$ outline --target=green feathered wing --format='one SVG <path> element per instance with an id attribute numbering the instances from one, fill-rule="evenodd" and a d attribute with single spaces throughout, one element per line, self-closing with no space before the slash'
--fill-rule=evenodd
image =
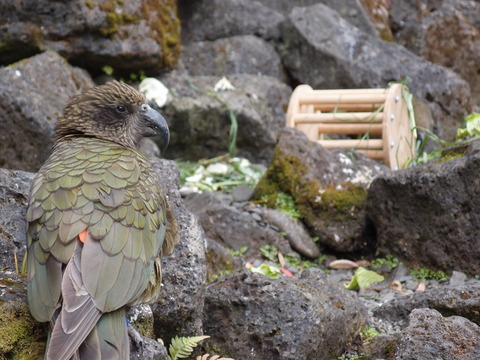
<path id="1" fill-rule="evenodd" d="M 33 183 L 27 213 L 28 227 L 27 238 L 28 260 L 28 300 L 32 315 L 39 321 L 52 321 L 55 325 L 51 335 L 47 359 L 68 359 L 80 353 L 81 358 L 117 358 L 128 358 L 128 343 L 111 344 L 105 329 L 115 330 L 126 337 L 125 327 L 124 306 L 155 300 L 159 291 L 161 280 L 160 254 L 171 252 L 176 241 L 176 224 L 160 184 L 160 180 L 147 159 L 138 151 L 110 142 L 92 138 L 73 138 L 57 144 L 51 156 L 40 170 Z M 102 340 L 113 348 L 105 349 L 87 341 L 80 347 L 87 337 L 94 343 Z M 118 351 L 122 357 L 112 355 Z M 121 316 L 115 315 L 115 311 L 120 311 Z"/>

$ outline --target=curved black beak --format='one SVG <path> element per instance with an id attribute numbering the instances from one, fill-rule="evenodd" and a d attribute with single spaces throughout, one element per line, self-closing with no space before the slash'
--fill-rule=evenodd
<path id="1" fill-rule="evenodd" d="M 159 135 L 160 139 L 160 143 L 159 144 L 162 155 L 167 147 L 169 143 L 170 135 L 169 128 L 167 123 L 163 116 L 157 111 L 152 108 L 147 104 L 143 104 L 141 107 L 141 111 L 143 118 L 145 122 L 145 126 L 141 134 L 146 137 L 155 136 Z"/>

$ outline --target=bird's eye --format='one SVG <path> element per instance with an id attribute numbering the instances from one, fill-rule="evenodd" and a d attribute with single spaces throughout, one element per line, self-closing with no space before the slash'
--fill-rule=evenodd
<path id="1" fill-rule="evenodd" d="M 117 105 L 116 107 L 116 111 L 120 113 L 125 113 L 126 111 L 126 107 L 122 105 Z"/>

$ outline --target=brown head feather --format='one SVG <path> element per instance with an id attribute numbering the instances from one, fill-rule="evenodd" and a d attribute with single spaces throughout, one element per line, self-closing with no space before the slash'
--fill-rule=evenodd
<path id="1" fill-rule="evenodd" d="M 57 142 L 65 140 L 74 136 L 82 136 L 95 137 L 116 142 L 129 147 L 135 147 L 142 137 L 134 127 L 138 126 L 136 119 L 139 115 L 140 106 L 146 102 L 145 97 L 134 88 L 124 83 L 117 81 L 113 81 L 100 86 L 93 87 L 74 97 L 65 109 L 63 115 L 58 119 L 55 129 L 55 137 Z M 122 113 L 118 111 L 118 106 L 123 106 L 126 111 Z"/>

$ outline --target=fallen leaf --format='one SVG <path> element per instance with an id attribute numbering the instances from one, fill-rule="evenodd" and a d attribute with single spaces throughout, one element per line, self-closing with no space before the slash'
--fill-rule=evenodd
<path id="1" fill-rule="evenodd" d="M 371 262 L 370 262 L 367 260 L 361 259 L 363 260 L 359 260 L 355 262 L 359 265 L 357 266 L 367 267 L 365 268 L 371 267 Z"/>
<path id="2" fill-rule="evenodd" d="M 283 254 L 280 252 L 278 252 L 278 257 L 279 263 L 282 268 L 284 268 L 286 264 Z"/>
<path id="3" fill-rule="evenodd" d="M 358 268 L 359 266 L 359 264 L 350 260 L 344 259 L 339 259 L 341 260 L 336 260 L 332 261 L 329 265 L 329 267 L 333 269 L 337 269 L 341 270 Z"/>
<path id="4" fill-rule="evenodd" d="M 426 287 L 425 283 L 423 282 L 424 281 L 420 282 L 415 290 L 415 292 L 421 292 L 425 291 Z"/>
<path id="5" fill-rule="evenodd" d="M 352 290 L 359 288 L 361 289 L 369 287 L 371 284 L 379 282 L 384 281 L 385 277 L 373 271 L 366 269 L 360 266 L 355 272 L 355 273 L 347 287 L 347 289 Z"/>
<path id="6" fill-rule="evenodd" d="M 287 276 L 292 277 L 294 277 L 294 275 L 288 270 L 282 267 L 281 269 L 280 267 L 281 272 Z"/>

